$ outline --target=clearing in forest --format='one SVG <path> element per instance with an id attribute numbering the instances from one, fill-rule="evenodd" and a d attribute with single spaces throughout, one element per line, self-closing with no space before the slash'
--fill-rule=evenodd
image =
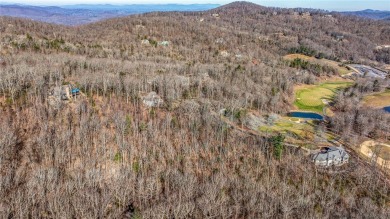
<path id="1" fill-rule="evenodd" d="M 316 85 L 300 85 L 295 88 L 295 100 L 294 104 L 298 109 L 302 110 L 315 112 L 322 113 L 327 101 L 328 102 L 332 100 L 337 90 L 345 88 L 351 85 L 353 83 L 344 81 L 338 82 L 327 82 Z"/>
<path id="2" fill-rule="evenodd" d="M 386 160 L 390 161 L 390 146 L 387 145 L 387 146 L 379 144 L 374 146 L 369 147 L 371 150 L 372 151 L 376 154 L 377 154 L 377 156 L 385 160 Z"/>
<path id="3" fill-rule="evenodd" d="M 259 127 L 259 131 L 264 132 L 269 132 L 286 133 L 290 133 L 294 134 L 298 136 L 303 136 L 306 132 L 310 133 L 314 132 L 313 127 L 313 125 L 308 125 L 308 123 L 300 122 L 299 123 L 299 119 L 288 117 L 281 117 L 281 118 L 277 120 L 274 124 L 270 125 L 266 125 Z"/>
<path id="4" fill-rule="evenodd" d="M 366 141 L 361 144 L 360 151 L 361 153 L 369 158 L 374 158 L 378 164 L 385 167 L 390 169 L 390 145 L 373 141 Z"/>
<path id="5" fill-rule="evenodd" d="M 290 144 L 299 145 L 304 148 L 311 149 L 316 149 L 320 146 L 330 146 L 328 142 L 332 137 L 329 133 L 323 132 L 322 134 L 315 128 L 318 124 L 318 121 L 312 120 L 305 120 L 297 118 L 289 117 L 281 117 L 272 124 L 264 124 L 259 127 L 259 131 L 263 133 L 282 133 L 286 137 L 285 142 Z"/>
<path id="6" fill-rule="evenodd" d="M 314 57 L 307 56 L 302 54 L 290 54 L 283 57 L 288 60 L 293 60 L 297 58 L 299 58 L 312 64 L 317 64 L 323 66 L 328 66 L 333 68 L 337 70 L 337 72 L 341 75 L 345 75 L 353 71 L 349 69 L 345 66 L 342 66 L 342 64 L 338 62 L 330 60 L 324 58 L 318 59 Z"/>
<path id="7" fill-rule="evenodd" d="M 382 108 L 388 106 L 390 106 L 390 89 L 387 89 L 386 91 L 366 96 L 363 99 L 363 104 L 366 106 L 368 106 L 376 108 Z"/>

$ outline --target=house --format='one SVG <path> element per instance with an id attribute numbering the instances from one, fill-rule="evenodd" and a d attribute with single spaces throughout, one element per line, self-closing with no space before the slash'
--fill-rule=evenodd
<path id="1" fill-rule="evenodd" d="M 216 13 L 212 14 L 212 16 L 216 18 L 220 18 L 220 15 Z"/>
<path id="2" fill-rule="evenodd" d="M 321 17 L 329 21 L 333 22 L 337 22 L 338 21 L 337 18 L 336 19 L 333 15 L 329 14 L 327 14 Z"/>
<path id="3" fill-rule="evenodd" d="M 226 41 L 222 38 L 218 38 L 218 40 L 217 38 L 215 42 L 218 44 L 222 44 Z"/>
<path id="4" fill-rule="evenodd" d="M 59 100 L 69 100 L 76 96 L 80 94 L 80 90 L 77 88 L 70 85 L 64 85 L 60 86 L 57 86 L 52 89 L 49 96 L 51 96 Z"/>
<path id="5" fill-rule="evenodd" d="M 344 36 L 342 35 L 336 35 L 335 38 L 337 41 L 342 41 L 344 38 Z"/>
<path id="6" fill-rule="evenodd" d="M 293 13 L 292 11 L 292 15 L 296 17 L 299 16 L 299 12 L 294 11 Z"/>
<path id="7" fill-rule="evenodd" d="M 149 45 L 150 43 L 148 39 L 145 39 L 141 41 L 141 44 L 144 45 Z"/>
<path id="8" fill-rule="evenodd" d="M 160 107 L 163 103 L 164 101 L 160 98 L 162 97 L 158 96 L 156 92 L 151 92 L 147 94 L 147 95 L 142 98 L 145 105 L 149 107 Z"/>
<path id="9" fill-rule="evenodd" d="M 274 35 L 272 36 L 279 37 L 283 37 L 286 35 L 282 32 L 277 32 L 272 34 Z"/>
<path id="10" fill-rule="evenodd" d="M 312 157 L 312 161 L 318 166 L 322 166 L 326 167 L 333 166 L 340 166 L 348 162 L 349 160 L 349 155 L 345 150 L 345 149 L 341 147 L 332 146 L 330 147 L 325 147 L 321 148 L 319 152 L 315 153 Z"/>
<path id="11" fill-rule="evenodd" d="M 54 93 L 54 96 L 56 96 L 60 98 L 62 100 L 68 100 L 72 98 L 70 90 L 71 90 L 71 87 L 68 85 L 62 85 L 64 86 L 56 87 L 53 89 Z"/>
<path id="12" fill-rule="evenodd" d="M 224 50 L 220 52 L 220 55 L 224 57 L 228 57 L 230 54 L 225 50 Z"/>
<path id="13" fill-rule="evenodd" d="M 165 46 L 169 46 L 169 42 L 167 41 L 162 41 L 158 43 L 158 45 Z"/>
<path id="14" fill-rule="evenodd" d="M 310 73 L 306 70 L 298 70 L 295 74 L 295 75 L 300 76 L 304 75 L 308 75 Z"/>
<path id="15" fill-rule="evenodd" d="M 56 86 L 51 89 L 49 93 L 48 99 L 48 103 L 52 106 L 58 106 L 63 102 L 74 99 L 77 96 L 81 94 L 80 89 L 68 84 L 69 85 Z"/>
<path id="16" fill-rule="evenodd" d="M 136 25 L 136 29 L 138 30 L 143 29 L 145 29 L 145 26 L 143 25 Z"/>
<path id="17" fill-rule="evenodd" d="M 332 35 L 331 36 L 338 41 L 342 41 L 344 39 L 344 35 L 340 33 L 334 32 L 330 34 Z"/>
<path id="18" fill-rule="evenodd" d="M 376 46 L 375 49 L 378 50 L 386 49 L 390 48 L 390 45 L 383 45 L 381 46 Z M 1 61 L 1 57 L 0 59 Z"/>

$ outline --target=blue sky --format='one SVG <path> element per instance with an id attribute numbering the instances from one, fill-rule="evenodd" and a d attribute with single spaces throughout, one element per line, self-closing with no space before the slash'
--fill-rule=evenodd
<path id="1" fill-rule="evenodd" d="M 254 0 L 250 1 L 265 6 L 284 7 L 295 8 L 293 7 L 316 8 L 330 10 L 356 10 L 369 9 L 386 10 L 390 10 L 390 0 Z M 76 0 L 58 0 L 54 2 L 51 0 L 0 0 L 0 3 L 17 3 L 33 5 L 56 5 L 83 4 L 146 4 L 150 3 L 159 4 L 171 3 L 190 4 L 198 3 L 201 4 L 206 3 L 221 4 L 225 4 L 233 1 L 219 0 L 214 1 L 210 0 L 82 0 L 84 1 Z"/>

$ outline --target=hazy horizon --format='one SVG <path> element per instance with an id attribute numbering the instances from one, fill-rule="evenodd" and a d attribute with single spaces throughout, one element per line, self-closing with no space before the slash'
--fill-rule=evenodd
<path id="1" fill-rule="evenodd" d="M 260 1 L 249 1 L 257 4 L 270 7 L 293 8 L 308 8 L 329 10 L 336 11 L 355 11 L 367 9 L 390 11 L 390 1 L 384 0 L 367 1 L 365 0 L 356 1 L 350 0 L 320 0 L 316 1 L 306 0 L 266 0 Z M 228 1 L 220 0 L 211 2 L 208 0 L 186 0 L 178 1 L 176 0 L 160 1 L 153 0 L 141 1 L 107 0 L 86 0 L 82 2 L 75 0 L 60 0 L 55 2 L 48 0 L 37 0 L 39 1 L 18 0 L 14 1 L 10 0 L 5 1 L 0 1 L 0 4 L 21 4 L 39 6 L 60 6 L 84 4 L 90 5 L 97 4 L 102 5 L 106 4 L 115 5 L 149 4 L 179 4 L 183 5 L 194 4 L 216 4 L 223 5 L 234 1 Z"/>

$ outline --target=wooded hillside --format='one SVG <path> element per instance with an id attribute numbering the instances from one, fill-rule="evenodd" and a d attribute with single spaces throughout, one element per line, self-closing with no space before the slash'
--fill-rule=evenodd
<path id="1" fill-rule="evenodd" d="M 339 61 L 367 64 L 380 68 L 390 63 L 388 49 L 375 49 L 390 42 L 390 22 L 361 19 L 313 10 L 309 16 L 302 11 L 268 8 L 237 2 L 207 12 L 158 12 L 113 19 L 82 26 L 69 27 L 0 16 L 0 197 L 0 218 L 342 218 L 388 218 L 390 214 L 390 193 L 387 173 L 380 168 L 367 162 L 354 153 L 351 163 L 340 170 L 319 170 L 300 149 L 285 146 L 281 154 L 275 146 L 282 138 L 279 134 L 249 130 L 247 126 L 248 115 L 285 114 L 292 108 L 295 84 L 309 84 L 337 75 L 337 71 L 331 68 L 314 67 L 301 74 L 302 69 L 281 58 L 286 54 L 297 53 Z M 390 138 L 390 115 L 358 105 L 363 94 L 385 89 L 389 80 L 376 81 L 361 78 L 352 88 L 338 93 L 334 105 L 338 110 L 327 126 L 346 141 L 352 141 L 351 135 Z M 53 89 L 69 84 L 80 89 L 80 95 L 66 101 L 51 101 Z M 160 107 L 148 107 L 144 101 L 146 95 L 153 91 L 164 101 Z M 367 126 L 367 121 L 376 121 L 377 126 Z"/>

